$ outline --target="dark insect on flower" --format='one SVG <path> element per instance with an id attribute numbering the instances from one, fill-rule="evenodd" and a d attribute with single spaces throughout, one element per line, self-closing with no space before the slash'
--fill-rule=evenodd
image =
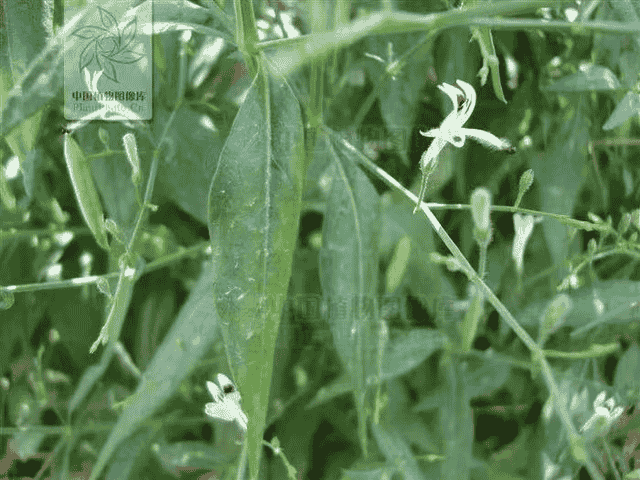
<path id="1" fill-rule="evenodd" d="M 247 416 L 240 406 L 241 397 L 235 386 L 228 377 L 220 373 L 217 376 L 218 385 L 213 382 L 207 381 L 206 385 L 214 401 L 205 405 L 205 412 L 208 416 L 228 422 L 235 421 L 243 431 L 247 431 L 247 426 L 248 420 Z"/>

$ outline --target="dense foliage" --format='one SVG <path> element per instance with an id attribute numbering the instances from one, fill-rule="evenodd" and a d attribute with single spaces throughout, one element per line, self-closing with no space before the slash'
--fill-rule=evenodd
<path id="1" fill-rule="evenodd" d="M 0 355 L 2 478 L 97 478 L 522 479 L 640 479 L 638 308 L 640 300 L 640 164 L 637 157 L 640 104 L 640 0 L 373 1 L 153 0 L 152 58 L 145 63 L 137 45 L 135 14 L 152 0 L 105 2 L 25 0 L 2 2 L 0 24 Z M 65 55 L 78 38 L 87 43 L 80 62 L 87 92 L 100 96 L 129 74 L 152 77 L 152 119 L 66 121 Z M 78 27 L 96 10 L 103 22 L 97 27 Z M 64 13 L 65 4 L 74 6 L 77 18 Z"/>

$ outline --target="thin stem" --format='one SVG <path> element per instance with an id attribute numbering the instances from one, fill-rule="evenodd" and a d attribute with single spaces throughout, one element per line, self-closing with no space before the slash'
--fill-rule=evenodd
<path id="1" fill-rule="evenodd" d="M 262 42 L 257 45 L 257 49 L 274 49 L 271 59 L 276 65 L 286 65 L 278 71 L 285 75 L 316 58 L 327 54 L 332 50 L 350 45 L 369 35 L 403 33 L 418 31 L 428 31 L 433 34 L 447 28 L 462 26 L 485 26 L 498 30 L 568 30 L 575 34 L 587 34 L 596 32 L 626 35 L 640 32 L 640 24 L 636 22 L 623 22 L 594 21 L 574 22 L 555 20 L 531 19 L 508 19 L 495 17 L 501 15 L 515 15 L 545 7 L 558 7 L 560 3 L 572 3 L 551 1 L 523 0 L 516 2 L 485 2 L 469 8 L 452 9 L 445 12 L 423 15 L 397 11 L 380 11 L 360 18 L 348 24 L 327 32 L 319 33 L 293 38 Z"/>
<path id="2" fill-rule="evenodd" d="M 19 293 L 34 291 L 39 291 L 81 287 L 87 285 L 95 284 L 102 279 L 110 280 L 118 277 L 120 272 L 112 272 L 102 275 L 95 275 L 57 281 L 42 283 L 38 283 L 4 286 L 0 286 L 0 293 L 4 292 Z M 174 263 L 186 257 L 192 257 L 201 253 L 211 247 L 208 241 L 204 241 L 188 248 L 182 249 L 153 261 L 146 264 L 142 273 L 148 273 L 159 269 Z"/>
<path id="3" fill-rule="evenodd" d="M 530 351 L 534 360 L 539 366 L 552 396 L 556 410 L 570 439 L 570 443 L 576 448 L 580 449 L 581 439 L 572 422 L 566 405 L 562 402 L 560 393 L 549 364 L 545 357 L 544 352 L 528 333 L 518 322 L 507 308 L 479 276 L 429 208 L 426 203 L 421 203 L 420 209 L 425 215 L 440 238 L 463 268 L 468 277 L 477 287 L 496 310 L 502 318 L 511 328 Z M 349 143 L 341 139 L 341 143 L 357 157 L 362 166 L 366 168 L 402 193 L 414 204 L 418 203 L 418 198 L 403 186 L 394 178 L 375 164 Z M 594 479 L 604 480 L 591 460 L 587 457 L 584 461 L 587 469 Z M 326 133 L 330 135 L 334 133 L 326 129 Z"/>

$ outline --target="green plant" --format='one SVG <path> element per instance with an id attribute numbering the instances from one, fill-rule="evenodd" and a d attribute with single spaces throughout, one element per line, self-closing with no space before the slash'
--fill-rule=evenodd
<path id="1" fill-rule="evenodd" d="M 637 136 L 640 6 L 636 1 L 603 1 L 367 2 L 154 1 L 153 59 L 145 65 L 132 18 L 109 13 L 115 2 L 103 2 L 101 31 L 84 35 L 96 57 L 84 56 L 86 90 L 102 109 L 69 125 L 62 135 L 63 58 L 79 28 L 72 22 L 62 23 L 61 2 L 27 0 L 27 10 L 4 1 L 0 69 L 2 164 L 0 171 L 0 350 L 4 451 L 2 476 L 139 478 L 190 477 L 209 470 L 222 477 L 279 478 L 578 478 L 635 478 L 637 414 L 612 407 L 638 403 L 638 201 Z M 106 94 L 102 82 L 126 79 L 115 66 L 153 69 L 153 118 L 142 122 L 122 100 Z M 239 422 L 206 422 L 207 380 L 227 369 L 208 408 L 215 418 Z M 112 106 L 125 106 L 127 121 L 95 121 Z M 24 472 L 28 458 L 38 459 L 37 472 Z M 79 20 L 90 10 L 79 0 Z"/>

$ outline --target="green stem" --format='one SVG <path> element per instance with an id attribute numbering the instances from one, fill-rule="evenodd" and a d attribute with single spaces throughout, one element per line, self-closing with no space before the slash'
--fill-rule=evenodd
<path id="1" fill-rule="evenodd" d="M 344 26 L 340 26 L 332 31 L 307 35 L 300 37 L 263 42 L 256 45 L 258 49 L 276 49 L 271 59 L 275 65 L 279 65 L 279 72 L 284 75 L 316 58 L 329 54 L 332 50 L 348 46 L 369 35 L 404 33 L 419 31 L 429 31 L 432 35 L 442 29 L 465 25 L 485 25 L 495 28 L 501 28 L 505 20 L 497 18 L 480 18 L 479 22 L 477 17 L 489 17 L 503 15 L 515 15 L 545 7 L 558 7 L 558 1 L 523 0 L 514 2 L 485 2 L 470 8 L 454 9 L 444 12 L 424 15 L 398 11 L 380 11 L 360 18 Z M 607 28 L 614 33 L 627 33 L 640 31 L 640 25 L 633 27 L 626 26 L 626 31 L 618 30 L 619 23 L 607 22 Z M 540 20 L 533 20 L 536 29 L 543 29 L 549 24 Z M 587 28 L 591 22 L 580 23 L 580 28 Z M 567 28 L 574 28 L 578 25 L 565 22 Z M 603 22 L 596 22 L 601 27 Z"/>

